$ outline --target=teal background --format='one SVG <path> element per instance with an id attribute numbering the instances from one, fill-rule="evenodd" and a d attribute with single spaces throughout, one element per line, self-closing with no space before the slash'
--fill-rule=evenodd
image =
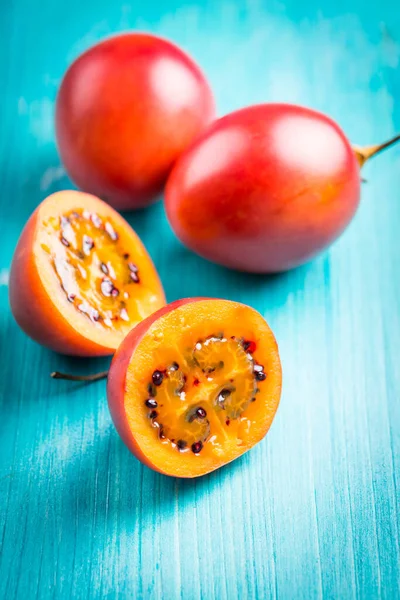
<path id="1" fill-rule="evenodd" d="M 278 337 L 284 370 L 284 391 L 278 414 L 266 439 L 245 456 L 210 476 L 191 481 L 169 479 L 145 468 L 132 457 L 117 436 L 107 411 L 104 381 L 87 387 L 49 380 L 50 370 L 93 372 L 107 366 L 107 360 L 75 360 L 56 355 L 29 340 L 14 323 L 8 305 L 8 269 L 20 231 L 31 212 L 47 194 L 71 186 L 62 169 L 55 149 L 53 119 L 55 94 L 64 70 L 77 54 L 105 35 L 129 28 L 152 31 L 171 38 L 191 53 L 203 67 L 214 87 L 219 115 L 246 104 L 268 100 L 297 102 L 323 110 L 338 121 L 354 143 L 367 144 L 381 141 L 400 130 L 400 8 L 391 0 L 369 3 L 360 0 L 267 2 L 181 1 L 140 2 L 95 0 L 43 1 L 3 0 L 0 6 L 0 473 L 0 598 L 25 600 L 55 598 L 214 599 L 392 599 L 400 597 L 399 507 L 400 503 L 400 147 L 378 157 L 365 168 L 361 207 L 350 228 L 329 251 L 305 267 L 276 277 L 246 276 L 212 265 L 185 250 L 174 237 L 166 221 L 162 203 L 127 217 L 148 247 L 165 284 L 168 300 L 194 295 L 218 296 L 247 302 L 264 314 Z"/>

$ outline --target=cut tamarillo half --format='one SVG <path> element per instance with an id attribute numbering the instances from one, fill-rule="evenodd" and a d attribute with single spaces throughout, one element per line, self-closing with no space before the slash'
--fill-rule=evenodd
<path id="1" fill-rule="evenodd" d="M 83 356 L 112 355 L 131 328 L 165 304 L 164 292 L 155 268 L 142 242 L 126 221 L 110 206 L 94 196 L 77 191 L 63 191 L 51 195 L 42 202 L 29 219 L 20 237 L 12 262 L 9 288 L 11 309 L 18 324 L 32 339 L 60 353 Z"/>
<path id="2" fill-rule="evenodd" d="M 252 308 L 235 302 L 218 299 L 193 298 L 178 301 L 162 308 L 135 327 L 123 341 L 113 358 L 108 377 L 107 390 L 109 406 L 114 423 L 125 444 L 138 459 L 151 468 L 166 475 L 188 478 L 204 475 L 234 460 L 259 442 L 267 433 L 279 404 L 281 389 L 281 368 L 277 344 L 271 330 L 261 315 Z"/>

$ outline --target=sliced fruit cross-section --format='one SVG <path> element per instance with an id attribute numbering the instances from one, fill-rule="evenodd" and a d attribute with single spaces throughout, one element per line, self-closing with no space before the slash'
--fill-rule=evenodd
<path id="1" fill-rule="evenodd" d="M 272 421 L 279 402 L 281 386 L 281 367 L 275 338 L 262 316 L 250 307 L 226 300 L 197 298 L 178 301 L 161 309 L 138 325 L 125 339 L 113 359 L 108 380 L 108 395 L 110 410 L 117 428 L 130 450 L 147 465 L 165 474 L 182 477 L 193 477 L 205 474 L 233 460 L 248 450 L 265 436 Z"/>
<path id="2" fill-rule="evenodd" d="M 141 241 L 128 224 L 115 210 L 94 196 L 75 191 L 58 192 L 44 200 L 29 220 L 23 231 L 13 259 L 10 282 L 10 300 L 13 313 L 17 321 L 27 334 L 40 343 L 60 352 L 78 355 L 104 355 L 113 353 L 127 333 L 140 321 L 165 304 L 164 293 L 156 271 Z"/>

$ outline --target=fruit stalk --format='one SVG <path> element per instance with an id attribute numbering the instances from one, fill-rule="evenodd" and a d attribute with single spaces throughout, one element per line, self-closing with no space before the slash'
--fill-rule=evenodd
<path id="1" fill-rule="evenodd" d="M 75 375 L 59 372 L 51 372 L 51 377 L 55 379 L 60 379 L 64 380 L 77 381 L 92 382 L 107 378 L 108 374 L 108 371 L 105 371 L 94 374 L 88 375 Z"/>
<path id="2" fill-rule="evenodd" d="M 371 158 L 377 154 L 391 146 L 400 141 L 400 134 L 398 134 L 383 143 L 375 145 L 367 146 L 363 147 L 357 146 L 352 146 L 355 153 L 360 166 L 361 167 Z"/>

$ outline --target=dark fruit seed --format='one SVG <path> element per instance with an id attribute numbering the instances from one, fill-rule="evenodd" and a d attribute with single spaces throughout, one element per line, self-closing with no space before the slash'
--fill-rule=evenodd
<path id="1" fill-rule="evenodd" d="M 153 384 L 149 383 L 148 386 L 148 391 L 151 397 L 152 395 L 152 397 L 156 396 L 157 392 L 157 391 Z"/>
<path id="2" fill-rule="evenodd" d="M 264 381 L 266 379 L 266 375 L 265 372 L 261 371 L 262 372 L 257 372 L 256 371 L 255 376 L 258 381 Z"/>
<path id="3" fill-rule="evenodd" d="M 229 426 L 230 425 L 230 421 L 228 418 L 226 421 L 226 425 Z"/>
<path id="4" fill-rule="evenodd" d="M 134 263 L 130 262 L 128 263 L 128 267 L 131 272 L 136 272 L 134 273 L 138 272 L 138 268 Z"/>
<path id="5" fill-rule="evenodd" d="M 201 407 L 199 407 L 196 411 L 196 415 L 197 417 L 202 419 L 205 418 L 207 414 L 205 410 Z"/>
<path id="6" fill-rule="evenodd" d="M 164 432 L 162 428 L 160 428 L 159 431 L 159 438 L 161 439 L 165 439 L 165 437 L 166 437 Z"/>
<path id="7" fill-rule="evenodd" d="M 102 222 L 100 218 L 96 213 L 92 213 L 91 215 L 91 219 L 95 227 L 99 228 L 102 224 Z"/>
<path id="8" fill-rule="evenodd" d="M 102 272 L 107 275 L 109 272 L 107 265 L 105 263 L 101 263 L 100 267 Z"/>
<path id="9" fill-rule="evenodd" d="M 216 401 L 223 409 L 225 408 L 224 404 L 225 400 L 229 397 L 233 390 L 232 391 L 228 389 L 222 389 L 219 393 Z"/>
<path id="10" fill-rule="evenodd" d="M 200 441 L 197 442 L 192 444 L 191 448 L 193 453 L 198 454 L 202 450 L 203 446 L 202 442 Z"/>
<path id="11" fill-rule="evenodd" d="M 200 382 L 199 379 L 195 378 L 193 382 L 194 387 L 195 386 L 198 386 Z"/>
<path id="12" fill-rule="evenodd" d="M 83 238 L 83 250 L 85 254 L 87 254 L 93 249 L 95 245 L 93 239 L 86 235 L 84 235 Z"/>
<path id="13" fill-rule="evenodd" d="M 151 398 L 150 398 L 145 401 L 145 405 L 149 408 L 154 409 L 158 407 L 158 405 L 157 401 Z"/>
<path id="14" fill-rule="evenodd" d="M 152 381 L 154 385 L 159 386 L 162 384 L 164 377 L 164 373 L 158 370 L 157 370 L 153 372 L 152 377 Z"/>
<path id="15" fill-rule="evenodd" d="M 125 260 L 129 259 L 130 256 L 129 253 L 124 253 L 123 257 L 124 257 Z"/>
<path id="16" fill-rule="evenodd" d="M 179 366 L 177 362 L 173 362 L 170 367 L 170 370 L 175 371 L 179 369 Z"/>
<path id="17" fill-rule="evenodd" d="M 177 445 L 178 449 L 181 450 L 185 449 L 187 446 L 187 442 L 184 440 L 178 440 Z"/>
<path id="18" fill-rule="evenodd" d="M 154 410 L 150 412 L 149 417 L 149 418 L 153 420 L 154 419 L 158 416 L 158 415 L 157 411 Z"/>
<path id="19" fill-rule="evenodd" d="M 113 289 L 113 285 L 111 280 L 107 278 L 104 278 L 101 283 L 100 285 L 101 291 L 102 292 L 104 296 L 109 297 L 112 293 Z"/>
<path id="20" fill-rule="evenodd" d="M 140 281 L 139 277 L 136 272 L 130 271 L 130 277 L 135 283 L 139 283 Z"/>
<path id="21" fill-rule="evenodd" d="M 203 367 L 202 372 L 206 374 L 210 374 L 214 372 L 216 368 L 217 367 L 206 367 L 208 368 L 204 368 Z"/>
<path id="22" fill-rule="evenodd" d="M 128 321 L 129 321 L 129 317 L 127 312 L 125 308 L 123 306 L 120 311 L 120 316 L 123 320 Z"/>
<path id="23" fill-rule="evenodd" d="M 108 234 L 113 241 L 117 241 L 119 236 L 112 226 L 111 223 L 107 222 L 106 221 L 105 228 L 105 229 Z"/>
<path id="24" fill-rule="evenodd" d="M 243 347 L 245 351 L 250 353 L 250 354 L 254 353 L 256 349 L 256 345 L 255 342 L 251 341 L 243 341 Z"/>
<path id="25" fill-rule="evenodd" d="M 100 317 L 99 312 L 95 309 L 91 309 L 90 315 L 93 321 L 97 322 L 98 321 Z"/>
<path id="26" fill-rule="evenodd" d="M 76 295 L 72 293 L 70 294 L 68 294 L 67 298 L 69 302 L 71 302 L 72 303 L 76 297 Z"/>
<path id="27" fill-rule="evenodd" d="M 62 236 L 61 238 L 61 242 L 64 246 L 69 247 L 70 245 L 67 239 Z"/>

